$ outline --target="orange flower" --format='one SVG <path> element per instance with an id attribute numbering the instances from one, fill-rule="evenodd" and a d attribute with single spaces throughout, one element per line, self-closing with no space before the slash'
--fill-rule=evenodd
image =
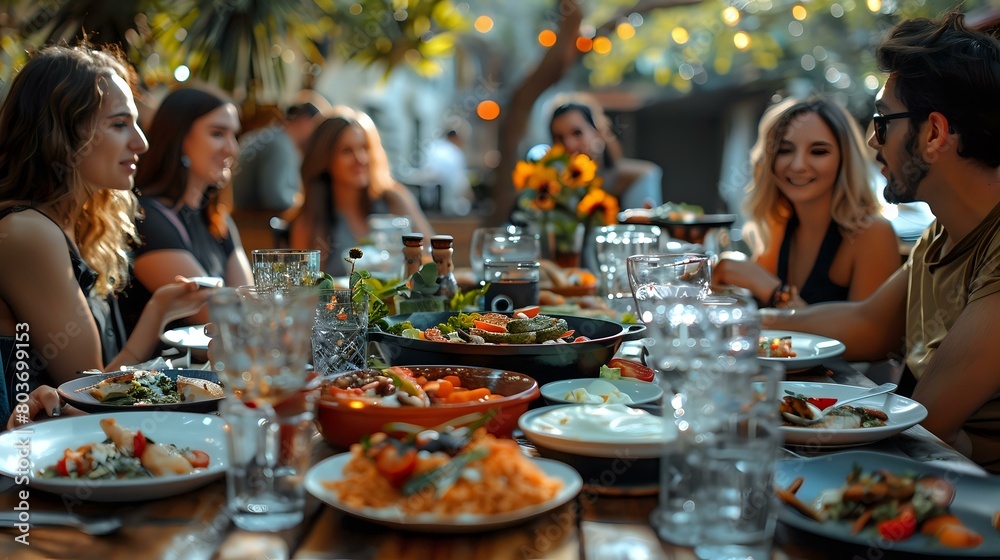
<path id="1" fill-rule="evenodd" d="M 586 186 L 592 182 L 595 178 L 597 167 L 596 163 L 584 154 L 577 154 L 571 158 L 561 176 L 562 182 L 569 187 L 577 188 Z"/>
<path id="2" fill-rule="evenodd" d="M 519 161 L 516 165 L 513 175 L 513 182 L 516 189 L 521 190 L 525 187 L 527 182 L 536 172 L 540 166 L 535 164 L 523 161 Z"/>
<path id="3" fill-rule="evenodd" d="M 599 187 L 590 189 L 580 202 L 577 208 L 578 216 L 585 219 L 598 212 L 602 212 L 605 225 L 611 225 L 617 223 L 617 216 L 620 210 L 618 200 Z"/>

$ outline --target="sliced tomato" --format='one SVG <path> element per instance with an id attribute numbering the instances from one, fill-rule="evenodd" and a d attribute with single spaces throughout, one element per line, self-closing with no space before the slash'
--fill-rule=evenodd
<path id="1" fill-rule="evenodd" d="M 206 452 L 201 450 L 188 450 L 184 455 L 185 459 L 191 464 L 193 468 L 206 468 L 209 466 L 210 458 Z"/>
<path id="2" fill-rule="evenodd" d="M 877 524 L 877 529 L 881 537 L 887 541 L 900 541 L 905 540 L 914 534 L 917 524 L 916 516 L 912 506 L 903 506 L 900 513 L 897 517 L 881 522 Z"/>
<path id="3" fill-rule="evenodd" d="M 401 455 L 394 445 L 385 445 L 378 454 L 375 460 L 377 470 L 383 476 L 395 487 L 400 487 L 406 482 L 415 470 L 417 462 L 417 451 L 413 448 L 408 449 Z"/>
<path id="4" fill-rule="evenodd" d="M 59 476 L 68 477 L 69 475 L 67 464 L 67 460 L 65 456 L 59 460 L 56 465 L 57 472 L 61 475 Z"/>
<path id="5" fill-rule="evenodd" d="M 608 367 L 620 369 L 623 377 L 635 378 L 642 381 L 651 382 L 654 378 L 654 370 L 638 362 L 621 358 L 614 358 L 607 363 Z"/>
<path id="6" fill-rule="evenodd" d="M 514 310 L 514 315 L 523 314 L 527 318 L 534 318 L 539 314 L 540 310 L 540 306 L 528 306 L 524 307 Z"/>
<path id="7" fill-rule="evenodd" d="M 503 326 L 497 325 L 495 324 L 477 320 L 475 320 L 474 323 L 475 328 L 483 330 L 488 332 L 499 333 L 508 333 L 507 329 Z"/>
<path id="8" fill-rule="evenodd" d="M 835 404 L 839 400 L 835 398 L 823 397 L 810 397 L 806 400 L 821 410 L 824 410 Z"/>
<path id="9" fill-rule="evenodd" d="M 145 450 L 147 444 L 147 440 L 140 430 L 135 435 L 133 438 L 133 457 L 142 459 L 141 458 Z"/>

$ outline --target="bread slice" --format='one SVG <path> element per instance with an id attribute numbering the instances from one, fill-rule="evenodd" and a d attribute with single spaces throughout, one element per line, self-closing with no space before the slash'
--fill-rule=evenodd
<path id="1" fill-rule="evenodd" d="M 183 396 L 184 402 L 201 401 L 224 397 L 224 393 L 221 385 L 207 380 L 187 377 L 178 375 L 176 379 L 178 393 Z"/>

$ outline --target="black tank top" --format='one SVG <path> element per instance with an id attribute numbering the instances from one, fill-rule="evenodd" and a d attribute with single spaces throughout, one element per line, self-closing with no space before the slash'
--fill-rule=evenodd
<path id="1" fill-rule="evenodd" d="M 813 267 L 799 293 L 800 297 L 809 304 L 832 301 L 844 301 L 848 299 L 849 287 L 839 285 L 830 280 L 829 272 L 836 254 L 842 241 L 836 221 L 831 220 L 815 261 Z M 787 225 L 780 249 L 777 270 L 778 276 L 784 285 L 788 283 L 788 263 L 792 237 L 799 224 L 799 219 L 793 214 Z"/>
<path id="2" fill-rule="evenodd" d="M 99 276 L 77 252 L 64 231 L 74 276 L 87 301 L 98 328 L 102 347 L 102 357 L 105 364 L 110 363 L 120 351 L 126 339 L 117 299 L 110 293 L 105 299 L 92 295 L 92 290 Z M 11 355 L 5 352 L 7 346 L 12 346 L 13 337 L 0 336 L 0 367 L 4 367 L 5 377 L 10 378 L 10 371 L 6 367 Z M 54 222 L 45 214 L 30 206 L 17 205 L 0 210 L 0 220 L 15 212 L 34 210 Z M 43 374 L 43 382 L 48 383 L 47 374 Z"/>

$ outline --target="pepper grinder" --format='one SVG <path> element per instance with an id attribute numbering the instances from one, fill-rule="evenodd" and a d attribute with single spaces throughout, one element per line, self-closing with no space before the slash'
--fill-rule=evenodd
<path id="1" fill-rule="evenodd" d="M 404 262 L 405 260 L 403 275 L 404 281 L 419 271 L 422 265 L 422 252 L 423 234 L 417 233 L 402 234 Z"/>
<path id="2" fill-rule="evenodd" d="M 453 252 L 453 237 L 450 235 L 436 235 L 431 238 L 432 252 L 432 257 L 438 268 L 438 279 L 439 289 L 436 295 L 450 300 L 450 298 L 458 292 L 458 288 L 457 281 L 454 275 Z"/>

